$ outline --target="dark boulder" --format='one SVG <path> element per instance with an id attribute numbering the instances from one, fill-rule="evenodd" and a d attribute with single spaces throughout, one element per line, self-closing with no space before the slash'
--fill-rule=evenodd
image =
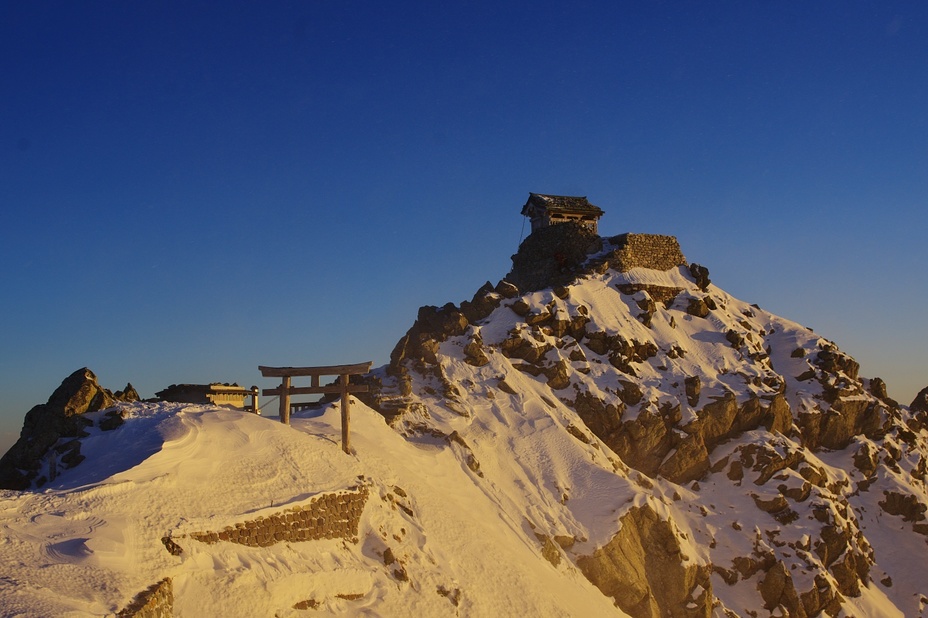
<path id="1" fill-rule="evenodd" d="M 711 281 L 709 278 L 709 269 L 696 263 L 691 263 L 689 266 L 689 271 L 698 286 L 701 290 L 706 291 Z"/>
<path id="2" fill-rule="evenodd" d="M 685 391 L 687 400 L 690 406 L 695 406 L 698 404 L 701 390 L 701 381 L 699 376 L 691 376 L 685 378 L 684 382 L 685 384 Z"/>
<path id="3" fill-rule="evenodd" d="M 710 310 L 704 299 L 694 297 L 689 300 L 688 305 L 686 309 L 686 313 L 694 316 L 704 318 L 708 316 Z"/>

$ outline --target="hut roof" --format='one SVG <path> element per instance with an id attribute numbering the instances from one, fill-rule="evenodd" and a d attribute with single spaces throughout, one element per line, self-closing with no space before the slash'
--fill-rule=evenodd
<path id="1" fill-rule="evenodd" d="M 550 213 L 571 213 L 591 215 L 598 217 L 604 214 L 603 210 L 589 202 L 586 196 L 561 196 L 531 193 L 522 210 L 522 215 L 529 216 L 539 210 L 546 211 Z"/>

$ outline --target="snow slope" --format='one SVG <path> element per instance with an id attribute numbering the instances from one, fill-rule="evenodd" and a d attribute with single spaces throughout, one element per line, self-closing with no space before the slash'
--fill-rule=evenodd
<path id="1" fill-rule="evenodd" d="M 442 445 L 406 441 L 386 425 L 382 417 L 356 401 L 352 407 L 353 455 L 345 455 L 338 444 L 339 416 L 334 408 L 313 419 L 297 413 L 289 428 L 272 419 L 226 409 L 180 404 L 131 404 L 126 424 L 111 433 L 94 429 L 82 448 L 89 458 L 41 492 L 3 492 L 0 555 L 5 566 L 0 585 L 0 605 L 7 616 L 75 616 L 112 614 L 128 604 L 134 595 L 165 576 L 173 578 L 176 616 L 243 616 L 304 615 L 308 610 L 292 609 L 299 601 L 311 599 L 319 603 L 312 614 L 495 616 L 511 613 L 515 607 L 535 615 L 622 615 L 573 567 L 556 568 L 542 558 L 537 543 L 528 540 L 523 522 L 511 514 L 529 511 L 527 498 L 505 510 L 475 484 L 451 450 Z M 361 474 L 371 484 L 372 498 L 365 509 L 357 544 L 341 540 L 322 540 L 254 548 L 228 543 L 208 545 L 178 538 L 185 551 L 179 558 L 169 554 L 159 539 L 205 529 L 219 529 L 232 522 L 302 503 L 320 493 L 352 486 Z M 388 546 L 408 573 L 408 582 L 398 581 L 384 564 L 383 553 Z M 611 501 L 589 497 L 590 509 L 607 510 Z M 501 467 L 508 455 L 500 450 Z"/>

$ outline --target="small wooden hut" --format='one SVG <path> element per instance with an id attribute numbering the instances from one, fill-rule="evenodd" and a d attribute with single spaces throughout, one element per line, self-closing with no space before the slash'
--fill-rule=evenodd
<path id="1" fill-rule="evenodd" d="M 528 200 L 523 207 L 521 214 L 530 218 L 532 229 L 532 233 L 541 228 L 557 224 L 571 222 L 579 223 L 591 229 L 594 233 L 598 233 L 598 220 L 605 213 L 602 209 L 590 203 L 586 197 L 560 196 L 530 193 Z"/>

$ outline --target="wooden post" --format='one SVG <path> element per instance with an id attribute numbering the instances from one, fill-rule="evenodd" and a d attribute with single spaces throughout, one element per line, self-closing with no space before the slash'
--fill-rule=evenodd
<path id="1" fill-rule="evenodd" d="M 349 415 L 350 405 L 349 382 L 349 375 L 344 373 L 341 377 L 341 419 L 342 449 L 346 454 L 350 454 L 349 431 Z"/>
<path id="2" fill-rule="evenodd" d="M 279 403 L 280 405 L 280 422 L 289 425 L 290 415 L 290 396 L 291 376 L 285 374 L 282 378 L 280 397 Z"/>

